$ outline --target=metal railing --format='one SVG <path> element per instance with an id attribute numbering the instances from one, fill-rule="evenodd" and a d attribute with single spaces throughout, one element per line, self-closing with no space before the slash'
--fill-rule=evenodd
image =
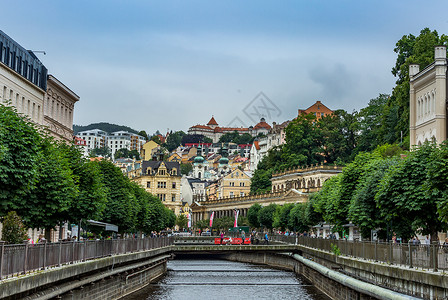
<path id="1" fill-rule="evenodd" d="M 134 238 L 130 239 L 99 240 L 92 241 L 88 240 L 79 242 L 78 241 L 49 243 L 4 245 L 6 244 L 0 241 L 0 280 L 6 278 L 38 270 L 43 270 L 52 267 L 59 267 L 63 265 L 70 264 L 115 255 L 148 250 L 173 245 L 174 241 L 174 237 L 158 237 L 139 239 Z"/>
<path id="2" fill-rule="evenodd" d="M 365 242 L 318 238 L 277 235 L 273 235 L 271 240 L 285 243 L 302 245 L 308 247 L 346 256 L 404 266 L 411 268 L 433 269 L 435 271 L 441 269 L 448 270 L 448 247 L 436 243 L 429 245 L 415 245 L 411 243 L 396 243 L 374 242 L 365 241 Z"/>

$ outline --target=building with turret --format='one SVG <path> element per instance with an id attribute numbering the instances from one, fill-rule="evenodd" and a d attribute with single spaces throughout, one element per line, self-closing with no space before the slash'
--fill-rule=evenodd
<path id="1" fill-rule="evenodd" d="M 266 122 L 264 118 L 261 118 L 260 122 L 253 126 L 247 127 L 220 127 L 213 116 L 206 125 L 196 125 L 189 128 L 188 134 L 194 134 L 203 135 L 208 138 L 212 139 L 213 143 L 217 143 L 222 135 L 229 133 L 237 132 L 241 135 L 247 133 L 253 136 L 256 136 L 260 134 L 266 134 L 272 127 Z"/>

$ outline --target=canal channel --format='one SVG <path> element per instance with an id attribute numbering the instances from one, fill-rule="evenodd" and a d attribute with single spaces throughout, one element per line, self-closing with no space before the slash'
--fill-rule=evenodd
<path id="1" fill-rule="evenodd" d="M 326 300 L 331 298 L 322 293 L 303 277 L 291 272 L 251 264 L 213 259 L 176 259 L 168 262 L 168 272 L 163 278 L 124 298 L 122 300 L 146 299 L 157 300 L 216 299 L 293 299 L 316 300 Z"/>

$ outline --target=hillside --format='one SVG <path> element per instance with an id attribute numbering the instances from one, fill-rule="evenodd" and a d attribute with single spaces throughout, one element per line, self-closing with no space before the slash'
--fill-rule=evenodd
<path id="1" fill-rule="evenodd" d="M 104 131 L 108 133 L 110 133 L 118 131 L 127 131 L 133 133 L 138 134 L 138 131 L 131 128 L 127 126 L 112 124 L 105 122 L 101 122 L 99 123 L 95 123 L 88 125 L 84 126 L 80 125 L 73 125 L 74 134 L 76 135 L 78 132 L 95 129 L 99 129 Z"/>

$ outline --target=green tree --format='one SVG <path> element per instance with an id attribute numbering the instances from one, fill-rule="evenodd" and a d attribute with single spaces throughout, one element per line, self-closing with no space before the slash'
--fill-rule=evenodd
<path id="1" fill-rule="evenodd" d="M 166 139 L 166 141 L 165 145 L 164 145 L 169 152 L 171 152 L 181 145 L 183 136 L 187 135 L 182 131 L 176 131 L 175 133 L 171 132 Z"/>
<path id="2" fill-rule="evenodd" d="M 259 211 L 258 216 L 258 220 L 261 225 L 269 229 L 273 229 L 274 215 L 276 211 L 277 205 L 273 203 L 272 203 L 267 206 L 264 207 Z"/>
<path id="3" fill-rule="evenodd" d="M 109 147 L 105 146 L 104 147 L 91 149 L 89 152 L 89 156 L 92 157 L 103 157 L 110 158 L 111 156 L 111 150 Z"/>
<path id="4" fill-rule="evenodd" d="M 341 204 L 341 183 L 343 175 L 340 174 L 327 179 L 323 185 L 321 190 L 314 195 L 314 208 L 317 213 L 322 214 L 322 219 L 326 222 L 330 224 L 338 224 L 340 229 L 346 218 L 346 215 L 343 215 Z"/>
<path id="5" fill-rule="evenodd" d="M 86 220 L 91 219 L 96 220 L 100 219 L 105 208 L 107 200 L 106 189 L 103 183 L 102 175 L 97 162 L 90 161 L 84 158 L 80 150 L 73 144 L 60 143 L 57 145 L 63 156 L 67 161 L 77 190 L 75 201 L 72 201 L 68 212 L 69 216 L 67 220 L 76 223 L 82 219 Z"/>
<path id="6" fill-rule="evenodd" d="M 317 195 L 314 193 L 312 194 L 311 194 L 308 201 L 307 200 L 304 216 L 306 223 L 310 225 L 311 226 L 317 225 L 317 224 L 322 222 L 323 218 L 322 214 L 317 211 L 315 207 L 316 205 L 316 201 L 317 201 L 315 197 Z"/>
<path id="7" fill-rule="evenodd" d="M 180 166 L 181 174 L 184 175 L 188 175 L 193 169 L 192 165 L 189 163 L 181 163 Z"/>
<path id="8" fill-rule="evenodd" d="M 266 192 L 271 191 L 272 185 L 270 180 L 272 177 L 272 173 L 276 170 L 281 170 L 282 152 L 282 146 L 278 146 L 273 148 L 268 151 L 268 155 L 263 158 L 258 164 L 253 176 L 251 179 L 251 194 L 262 193 Z"/>
<path id="9" fill-rule="evenodd" d="M 433 190 L 437 197 L 437 201 L 438 214 L 440 218 L 443 222 L 448 223 L 448 141 L 444 141 L 441 145 L 433 150 L 428 160 L 427 175 L 428 179 L 426 183 L 428 190 Z"/>
<path id="10" fill-rule="evenodd" d="M 306 115 L 300 115 L 289 123 L 285 130 L 285 135 L 286 143 L 282 149 L 280 168 L 283 169 L 287 168 L 314 164 L 322 162 L 324 158 L 321 154 L 322 133 L 319 127 L 315 125 L 315 116 L 311 114 Z"/>
<path id="11" fill-rule="evenodd" d="M 381 180 L 379 190 L 375 197 L 383 218 L 388 222 L 393 231 L 406 240 L 411 237 L 417 232 L 425 235 L 430 234 L 433 241 L 437 240 L 437 232 L 447 230 L 447 223 L 439 219 L 436 213 L 437 209 L 437 201 L 433 201 L 439 197 L 437 190 L 432 189 L 428 190 L 427 176 L 428 172 L 428 167 L 433 163 L 430 161 L 432 153 L 437 150 L 435 144 L 426 143 L 411 153 L 397 165 L 389 170 Z"/>
<path id="12" fill-rule="evenodd" d="M 138 136 L 139 135 L 145 138 L 146 142 L 147 141 L 149 140 L 148 133 L 147 135 L 146 131 L 142 130 L 143 131 L 138 132 Z"/>
<path id="13" fill-rule="evenodd" d="M 298 232 L 302 232 L 309 231 L 310 226 L 307 221 L 305 217 L 305 215 L 306 205 L 302 203 L 298 203 L 290 210 L 289 217 L 288 227 L 293 230 Z"/>
<path id="14" fill-rule="evenodd" d="M 386 222 L 376 204 L 375 197 L 379 189 L 379 183 L 390 169 L 399 163 L 399 158 L 395 156 L 391 158 L 372 158 L 372 160 L 364 169 L 350 203 L 349 212 L 349 219 L 360 228 L 360 231 L 363 238 L 370 238 L 371 234 L 371 230 L 380 229 L 385 229 L 387 226 Z"/>
<path id="15" fill-rule="evenodd" d="M 115 160 L 121 158 L 129 158 L 133 159 L 140 160 L 140 156 L 137 150 L 130 150 L 126 148 L 121 148 L 115 152 L 114 157 Z"/>
<path id="16" fill-rule="evenodd" d="M 434 46 L 442 44 L 446 44 L 447 38 L 444 34 L 440 38 L 437 31 L 432 31 L 428 28 L 424 28 L 416 38 L 413 34 L 405 35 L 397 42 L 394 50 L 397 54 L 397 59 L 395 65 L 392 69 L 392 74 L 397 77 L 396 85 L 388 102 L 385 110 L 382 130 L 385 135 L 384 142 L 391 143 L 401 142 L 401 133 L 404 137 L 409 136 L 409 64 L 420 64 L 420 70 L 422 70 L 434 61 Z"/>
<path id="17" fill-rule="evenodd" d="M 354 112 L 351 114 L 343 110 L 336 110 L 332 115 L 328 115 L 322 118 L 316 123 L 315 131 L 317 130 L 321 137 L 321 146 L 319 153 L 324 155 L 325 162 L 331 164 L 336 162 L 339 164 L 345 163 L 351 161 L 353 157 L 354 150 L 357 144 L 358 134 L 358 113 Z"/>
<path id="18" fill-rule="evenodd" d="M 14 203 L 19 200 L 25 198 L 36 183 L 38 174 L 38 162 L 39 158 L 36 154 L 40 151 L 40 146 L 42 138 L 32 122 L 28 121 L 25 117 L 18 115 L 14 108 L 0 104 L 0 199 L 0 216 L 4 216 L 9 210 L 13 209 Z"/>
<path id="19" fill-rule="evenodd" d="M 28 238 L 27 234 L 27 230 L 22 221 L 15 211 L 10 211 L 4 218 L 2 222 L 3 226 L 1 240 L 6 242 L 8 244 L 22 244 Z"/>
<path id="20" fill-rule="evenodd" d="M 70 208 L 75 200 L 78 190 L 74 180 L 72 171 L 70 168 L 69 160 L 64 156 L 64 152 L 59 148 L 49 139 L 43 139 L 40 152 L 37 157 L 38 166 L 37 171 L 37 183 L 30 191 L 28 197 L 15 201 L 15 209 L 22 217 L 25 223 L 32 228 L 46 228 L 46 238 L 49 239 L 49 233 L 51 229 L 70 218 Z"/>
<path id="21" fill-rule="evenodd" d="M 110 161 L 104 160 L 100 160 L 98 164 L 102 174 L 103 182 L 107 189 L 107 204 L 103 216 L 103 221 L 117 225 L 120 232 L 131 232 L 135 230 L 137 212 L 139 211 L 138 202 L 131 188 L 130 180 L 126 177 L 125 177 L 119 168 L 113 165 Z"/>
<path id="22" fill-rule="evenodd" d="M 357 146 L 357 152 L 369 151 L 373 151 L 377 146 L 383 143 L 383 138 L 384 132 L 382 131 L 383 127 L 382 128 L 383 117 L 386 105 L 390 96 L 386 94 L 380 94 L 377 98 L 371 99 L 368 104 L 368 106 L 360 110 L 359 117 L 360 117 L 359 124 L 359 128 L 360 132 L 358 141 Z"/>
<path id="23" fill-rule="evenodd" d="M 282 206 L 277 206 L 277 209 L 274 215 L 274 219 L 273 226 L 275 228 L 279 228 L 283 231 L 288 228 L 290 228 L 289 225 L 290 212 L 293 208 L 295 204 L 289 203 L 287 203 Z"/>
<path id="24" fill-rule="evenodd" d="M 124 158 L 128 158 L 129 156 L 129 149 L 125 148 L 122 148 L 115 151 L 114 155 L 114 159 Z"/>
<path id="25" fill-rule="evenodd" d="M 186 216 L 182 214 L 180 215 L 178 215 L 176 221 L 176 225 L 179 226 L 180 229 L 184 229 L 187 228 L 188 222 L 188 220 Z"/>
<path id="26" fill-rule="evenodd" d="M 157 135 L 153 135 L 150 139 L 150 140 L 155 142 L 160 145 L 162 144 L 162 143 L 159 136 Z"/>
<path id="27" fill-rule="evenodd" d="M 247 215 L 248 221 L 251 227 L 259 228 L 261 227 L 258 218 L 259 211 L 263 208 L 262 207 L 260 204 L 256 203 L 255 202 L 248 210 Z"/>

